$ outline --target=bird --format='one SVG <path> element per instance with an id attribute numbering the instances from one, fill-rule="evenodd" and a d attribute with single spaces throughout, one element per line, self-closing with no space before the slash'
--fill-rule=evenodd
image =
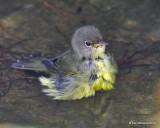
<path id="1" fill-rule="evenodd" d="M 43 87 L 42 90 L 47 96 L 51 96 L 55 100 L 75 100 L 90 97 L 95 95 L 96 91 L 105 91 L 113 89 L 114 87 L 115 80 L 118 69 L 117 68 L 117 64 L 112 54 L 107 51 L 105 54 L 106 47 L 110 44 L 107 42 L 103 41 L 102 36 L 99 29 L 92 25 L 87 25 L 79 28 L 75 31 L 72 37 L 71 42 L 71 48 L 57 57 L 49 58 L 43 56 L 35 57 L 31 56 L 23 59 L 16 62 L 12 63 L 11 67 L 17 69 L 30 70 L 38 72 L 44 72 L 50 75 L 48 76 L 43 75 L 38 78 L 40 82 Z"/>

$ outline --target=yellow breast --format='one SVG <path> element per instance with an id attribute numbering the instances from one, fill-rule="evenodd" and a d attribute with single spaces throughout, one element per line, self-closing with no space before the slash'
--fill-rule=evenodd
<path id="1" fill-rule="evenodd" d="M 111 90 L 113 87 L 113 85 L 115 81 L 115 73 L 112 73 L 113 68 L 117 69 L 115 68 L 117 67 L 113 67 L 112 64 L 111 66 L 109 60 L 106 58 L 103 59 L 105 60 L 98 61 L 94 61 L 94 62 L 96 65 L 98 69 L 97 75 L 96 73 L 98 79 L 94 82 L 93 81 L 93 86 L 92 84 L 93 89 L 98 90 Z"/>

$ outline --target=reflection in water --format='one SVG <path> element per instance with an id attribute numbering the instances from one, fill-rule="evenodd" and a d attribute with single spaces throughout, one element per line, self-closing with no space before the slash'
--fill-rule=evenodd
<path id="1" fill-rule="evenodd" d="M 64 128 L 65 126 L 74 128 L 75 126 L 78 128 L 84 128 L 103 127 L 107 126 L 108 122 L 109 121 L 111 116 L 109 111 L 112 105 L 112 101 L 108 99 L 109 95 L 108 92 L 106 93 L 100 93 L 96 95 L 97 96 L 91 98 L 74 101 L 60 101 L 59 107 L 60 111 L 61 112 L 57 113 L 57 117 L 63 122 L 59 122 L 60 125 L 61 123 Z"/>
<path id="2" fill-rule="evenodd" d="M 107 126 L 108 122 L 111 118 L 110 110 L 112 106 L 112 101 L 110 100 L 110 96 L 109 92 L 98 93 L 93 97 L 80 100 L 72 101 L 55 101 L 41 93 L 41 95 L 36 96 L 32 94 L 32 91 L 29 92 L 31 93 L 27 92 L 29 95 L 25 94 L 21 95 L 21 92 L 19 92 L 20 96 L 17 96 L 15 100 L 12 96 L 12 101 L 4 97 L 3 96 L 3 101 L 1 105 L 0 104 L 1 112 L 0 110 L 1 118 L 2 116 L 1 122 L 15 122 L 19 124 L 19 125 L 14 125 L 12 126 L 18 127 L 21 124 L 25 124 L 27 125 L 22 125 L 24 128 L 29 127 L 37 128 L 37 125 L 33 125 L 32 124 L 42 124 L 43 128 L 51 128 L 56 127 L 61 128 L 66 127 L 70 127 L 74 128 L 75 126 L 79 128 L 83 127 L 84 128 L 103 127 Z M 13 124 L 3 124 L 3 126 L 8 126 L 7 128 L 11 128 L 9 127 Z M 38 125 L 39 127 L 38 128 L 41 126 L 41 125 Z M 37 93 L 35 92 L 33 91 L 33 93 Z M 26 97 L 23 96 L 26 95 Z M 15 93 L 14 91 L 13 94 Z"/>

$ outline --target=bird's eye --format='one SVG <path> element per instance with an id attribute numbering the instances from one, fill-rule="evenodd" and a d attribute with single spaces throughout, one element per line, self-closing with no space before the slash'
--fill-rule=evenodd
<path id="1" fill-rule="evenodd" d="M 93 42 L 87 41 L 85 41 L 85 43 L 87 47 L 91 47 L 92 43 Z"/>

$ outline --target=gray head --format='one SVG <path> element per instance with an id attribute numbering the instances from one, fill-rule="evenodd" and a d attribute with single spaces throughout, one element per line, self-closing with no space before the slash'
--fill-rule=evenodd
<path id="1" fill-rule="evenodd" d="M 75 53 L 79 59 L 85 58 L 88 59 L 86 58 L 94 59 L 100 57 L 101 57 L 105 50 L 105 45 L 108 44 L 102 41 L 102 36 L 98 28 L 97 28 L 93 26 L 85 26 L 83 27 L 82 27 L 76 30 L 72 38 L 72 47 Z"/>

